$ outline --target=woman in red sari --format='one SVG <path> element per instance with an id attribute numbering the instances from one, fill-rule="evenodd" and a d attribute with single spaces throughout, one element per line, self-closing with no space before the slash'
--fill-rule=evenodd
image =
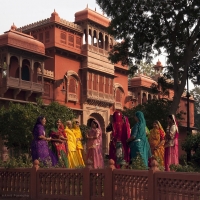
<path id="1" fill-rule="evenodd" d="M 55 125 L 55 128 L 51 129 L 50 136 L 52 139 L 52 144 L 54 148 L 56 154 L 59 160 L 61 160 L 63 162 L 64 166 L 68 168 L 68 158 L 67 160 L 68 149 L 66 141 L 66 135 L 64 131 L 64 126 L 61 121 L 62 120 L 58 119 Z"/>

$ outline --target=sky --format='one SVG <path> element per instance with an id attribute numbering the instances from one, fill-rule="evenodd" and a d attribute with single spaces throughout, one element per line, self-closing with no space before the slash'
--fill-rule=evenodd
<path id="1" fill-rule="evenodd" d="M 75 13 L 84 9 L 87 7 L 98 12 L 102 14 L 103 13 L 97 4 L 95 0 L 4 0 L 0 0 L 0 6 L 1 10 L 0 15 L 0 35 L 9 30 L 13 22 L 17 28 L 48 18 L 49 18 L 54 10 L 58 13 L 61 18 L 74 23 L 74 15 Z M 159 59 L 164 66 L 166 62 L 166 56 L 161 55 L 154 58 L 153 63 L 154 65 Z M 192 83 L 190 83 L 190 89 L 193 89 L 194 87 Z"/>

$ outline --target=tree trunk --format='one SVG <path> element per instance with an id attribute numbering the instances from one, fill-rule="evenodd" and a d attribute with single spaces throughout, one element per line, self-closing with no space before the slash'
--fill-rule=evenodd
<path id="1" fill-rule="evenodd" d="M 174 80 L 174 85 L 173 90 L 174 88 L 174 95 L 172 104 L 170 110 L 170 114 L 174 114 L 175 115 L 177 110 L 179 106 L 180 101 L 182 94 L 183 94 L 186 83 L 187 72 L 187 68 L 185 66 L 185 70 L 181 79 L 181 83 L 180 85 L 178 77 L 177 74 L 178 76 L 178 71 L 179 67 L 175 67 L 177 68 L 174 68 L 174 75 L 175 73 Z"/>

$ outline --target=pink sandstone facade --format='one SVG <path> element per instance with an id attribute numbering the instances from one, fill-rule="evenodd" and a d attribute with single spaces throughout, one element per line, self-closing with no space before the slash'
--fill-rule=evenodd
<path id="1" fill-rule="evenodd" d="M 105 134 L 105 127 L 109 124 L 110 115 L 117 109 L 122 111 L 124 107 L 131 108 L 154 98 L 162 98 L 162 96 L 152 94 L 150 88 L 152 84 L 157 82 L 156 77 L 153 79 L 142 74 L 139 74 L 128 81 L 127 68 L 118 64 L 113 64 L 107 59 L 109 51 L 115 43 L 114 38 L 105 31 L 110 22 L 107 18 L 93 10 L 87 8 L 79 12 L 75 13 L 75 22 L 69 22 L 63 19 L 54 11 L 49 18 L 18 28 L 13 25 L 10 30 L 0 36 L 0 62 L 1 66 L 0 73 L 0 104 L 4 104 L 9 101 L 25 103 L 28 102 L 35 102 L 37 97 L 42 97 L 45 104 L 56 101 L 69 107 L 76 113 L 77 117 L 81 123 L 87 124 L 89 118 L 96 118 L 102 126 L 103 132 L 103 151 L 108 154 L 109 134 Z M 194 127 L 194 100 L 190 98 L 190 126 Z M 180 103 L 180 110 L 186 111 L 186 99 L 183 93 Z M 162 64 L 159 62 L 154 66 L 158 77 L 162 69 Z M 182 123 L 182 130 L 185 134 L 186 119 Z M 169 99 L 173 99 L 173 91 L 170 90 Z"/>

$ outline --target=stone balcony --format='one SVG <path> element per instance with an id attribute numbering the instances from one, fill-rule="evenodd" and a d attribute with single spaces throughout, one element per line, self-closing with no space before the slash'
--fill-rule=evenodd
<path id="1" fill-rule="evenodd" d="M 118 110 L 123 110 L 123 108 L 122 103 L 118 102 L 115 102 L 115 109 Z"/>
<path id="2" fill-rule="evenodd" d="M 110 104 L 108 105 L 114 104 L 115 100 L 114 102 L 114 95 L 101 92 L 92 90 L 88 90 L 87 93 L 87 99 L 90 100 L 101 102 L 103 104 Z"/>
<path id="3" fill-rule="evenodd" d="M 43 93 L 43 85 L 40 83 L 33 82 L 29 81 L 25 81 L 18 78 L 8 77 L 6 77 L 2 79 L 2 88 L 10 88 L 22 90 L 35 92 L 36 93 Z"/>
<path id="4" fill-rule="evenodd" d="M 98 47 L 92 46 L 94 45 L 85 44 L 83 45 L 82 46 L 82 50 L 83 54 L 88 51 L 91 51 L 105 56 L 108 57 L 109 55 L 108 51 Z"/>

